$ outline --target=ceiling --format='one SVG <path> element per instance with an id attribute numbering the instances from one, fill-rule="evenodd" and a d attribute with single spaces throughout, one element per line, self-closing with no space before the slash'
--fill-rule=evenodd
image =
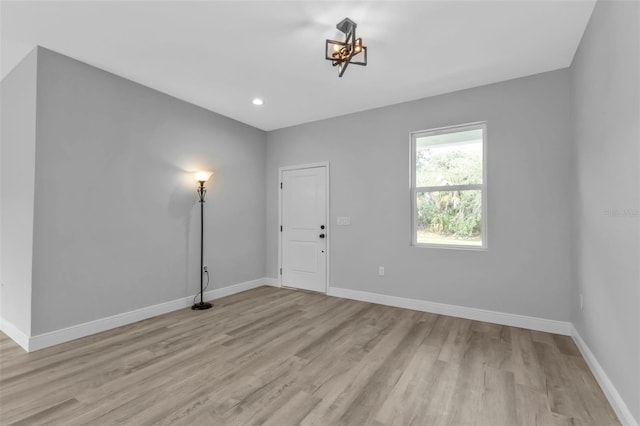
<path id="1" fill-rule="evenodd" d="M 3 78 L 34 46 L 40 45 L 184 100 L 264 130 L 270 130 L 567 67 L 571 62 L 594 6 L 596 0 L 500 1 L 244 1 L 83 1 L 1 1 L 1 70 Z M 368 66 L 350 66 L 342 78 L 324 57 L 325 38 L 339 39 L 341 35 L 334 26 L 347 16 L 358 24 L 358 33 L 368 48 Z M 262 97 L 265 103 L 260 108 L 251 104 L 254 97 Z"/>

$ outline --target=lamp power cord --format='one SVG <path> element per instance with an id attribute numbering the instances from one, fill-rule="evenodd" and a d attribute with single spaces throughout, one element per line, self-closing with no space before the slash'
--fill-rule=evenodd
<path id="1" fill-rule="evenodd" d="M 193 303 L 191 304 L 195 304 L 198 297 L 202 293 L 208 288 L 210 279 L 209 277 L 209 273 L 208 269 L 206 269 L 202 272 L 206 273 L 206 275 L 207 279 L 206 284 L 203 289 L 196 294 L 193 299 Z"/>

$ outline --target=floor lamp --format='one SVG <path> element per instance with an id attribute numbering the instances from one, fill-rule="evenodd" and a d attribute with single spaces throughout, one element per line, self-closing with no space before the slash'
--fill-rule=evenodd
<path id="1" fill-rule="evenodd" d="M 204 271 L 203 258 L 203 247 L 204 225 L 203 208 L 205 200 L 206 189 L 205 184 L 214 172 L 202 171 L 194 174 L 195 179 L 199 184 L 197 191 L 199 198 L 201 217 L 201 226 L 200 265 L 200 302 L 195 303 L 192 307 L 193 310 L 203 310 L 211 308 L 214 305 L 203 301 L 204 292 L 203 283 L 203 275 Z"/>

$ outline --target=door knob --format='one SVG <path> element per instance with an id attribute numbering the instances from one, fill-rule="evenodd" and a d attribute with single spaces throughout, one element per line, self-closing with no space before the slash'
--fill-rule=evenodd
<path id="1" fill-rule="evenodd" d="M 325 229 L 325 226 L 323 225 L 320 226 L 321 229 Z"/>
<path id="2" fill-rule="evenodd" d="M 320 234 L 319 237 L 321 238 L 325 238 L 325 234 Z"/>

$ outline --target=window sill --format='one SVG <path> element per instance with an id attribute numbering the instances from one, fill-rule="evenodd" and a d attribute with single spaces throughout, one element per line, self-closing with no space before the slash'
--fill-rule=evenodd
<path id="1" fill-rule="evenodd" d="M 411 246 L 417 248 L 430 248 L 441 249 L 458 250 L 481 251 L 488 251 L 488 248 L 486 244 L 481 246 L 467 245 L 442 244 L 418 243 L 412 243 Z"/>

